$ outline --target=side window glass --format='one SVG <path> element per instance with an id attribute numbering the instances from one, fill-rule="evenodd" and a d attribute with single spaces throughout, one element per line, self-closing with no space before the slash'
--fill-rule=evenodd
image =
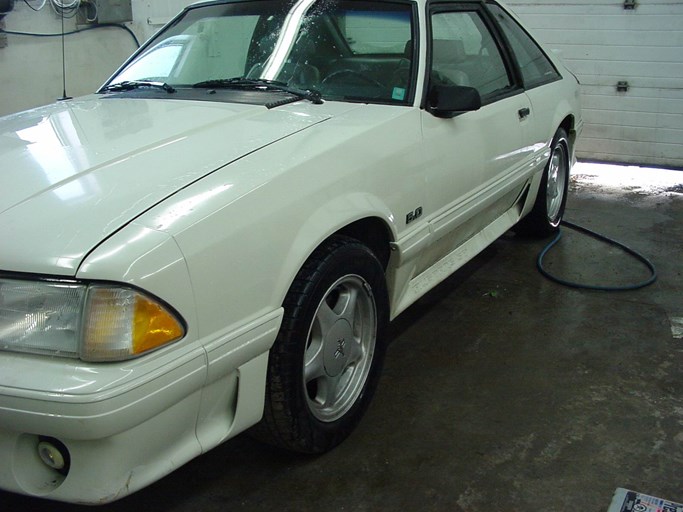
<path id="1" fill-rule="evenodd" d="M 432 48 L 431 79 L 438 83 L 475 87 L 483 98 L 489 97 L 501 92 L 512 85 L 504 62 L 495 41 L 478 13 L 474 12 L 456 11 L 458 12 L 442 12 L 434 13 L 431 18 L 432 30 Z"/>
<path id="2" fill-rule="evenodd" d="M 497 20 L 509 42 L 522 74 L 525 87 L 530 88 L 550 82 L 560 78 L 560 76 L 549 59 L 533 40 L 526 33 L 519 24 L 497 5 L 489 3 L 489 8 Z"/>

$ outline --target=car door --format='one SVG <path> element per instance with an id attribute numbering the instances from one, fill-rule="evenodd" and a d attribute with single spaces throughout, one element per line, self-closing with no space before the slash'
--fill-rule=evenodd
<path id="1" fill-rule="evenodd" d="M 422 268 L 428 267 L 480 231 L 512 206 L 523 185 L 524 163 L 529 158 L 527 120 L 530 110 L 530 101 L 516 82 L 508 60 L 481 4 L 451 4 L 437 3 L 430 9 L 428 44 L 428 91 L 433 84 L 466 86 L 476 88 L 482 98 L 482 106 L 478 111 L 467 112 L 448 119 L 433 116 L 426 108 L 422 112 L 422 123 L 427 159 L 428 199 L 425 211 L 431 212 L 432 245 L 422 262 Z"/>
<path id="2" fill-rule="evenodd" d="M 513 18 L 512 16 L 495 3 L 489 3 L 488 8 L 502 32 L 508 42 L 526 92 L 532 106 L 533 123 L 529 131 L 529 136 L 532 143 L 531 147 L 538 156 L 546 152 L 559 123 L 557 108 L 558 98 L 566 97 L 566 84 L 562 82 L 562 77 L 550 60 L 539 46 Z M 541 168 L 546 158 L 541 158 Z"/>

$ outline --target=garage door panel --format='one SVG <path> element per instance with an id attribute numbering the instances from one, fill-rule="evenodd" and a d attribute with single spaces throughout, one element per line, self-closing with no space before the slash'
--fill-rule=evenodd
<path id="1" fill-rule="evenodd" d="M 578 77 L 581 83 L 585 125 L 583 134 L 576 147 L 579 157 L 651 165 L 680 166 L 683 161 L 683 29 L 683 1 L 660 0 L 640 1 L 634 10 L 623 9 L 623 2 L 611 0 L 558 2 L 522 0 L 507 2 L 547 47 L 559 49 L 566 64 Z M 627 82 L 628 90 L 617 91 L 618 82 Z"/>
<path id="2" fill-rule="evenodd" d="M 678 143 L 683 142 L 683 129 L 681 128 L 681 124 L 680 115 L 672 114 L 660 114 L 658 117 L 659 127 L 668 129 L 677 130 L 681 135 L 679 136 Z"/>
<path id="3" fill-rule="evenodd" d="M 620 142 L 624 140 L 627 135 L 646 144 L 652 141 L 655 136 L 655 129 L 651 129 L 628 127 L 619 127 L 607 125 L 592 125 L 587 131 L 587 135 L 592 139 L 604 141 L 610 141 L 610 144 L 617 147 L 621 146 Z"/>
<path id="4" fill-rule="evenodd" d="M 577 150 L 577 157 L 593 160 L 619 162 L 633 164 L 641 164 L 643 155 L 660 160 L 659 165 L 678 168 L 683 168 L 683 159 L 679 155 L 678 145 L 666 144 L 660 144 L 655 147 L 651 144 L 647 143 L 619 141 L 615 141 L 607 139 L 591 139 L 584 142 L 581 150 Z M 608 152 L 605 148 L 609 148 Z"/>
<path id="5" fill-rule="evenodd" d="M 581 74 L 581 80 L 582 90 L 583 94 L 588 94 L 597 93 L 607 95 L 614 95 L 617 83 L 622 80 L 627 79 L 629 87 L 629 96 L 638 97 L 652 97 L 655 93 L 646 89 L 659 89 L 658 96 L 673 98 L 680 97 L 683 90 L 683 78 L 651 77 L 638 77 L 634 78 L 630 76 L 626 77 L 623 75 L 601 75 Z"/>
<path id="6" fill-rule="evenodd" d="M 628 94 L 624 93 L 618 94 L 614 86 L 582 86 L 582 106 L 587 109 L 610 110 L 619 110 L 627 112 L 639 112 L 657 114 L 681 114 L 683 109 L 683 91 L 676 91 L 660 89 L 631 87 Z"/>
<path id="7" fill-rule="evenodd" d="M 647 128 L 632 126 L 619 126 L 603 124 L 592 124 L 586 131 L 586 135 L 591 138 L 611 140 L 611 141 L 630 140 L 637 140 L 644 143 L 658 142 L 664 144 L 677 144 L 681 139 L 683 132 L 679 130 L 656 127 L 651 128 Z"/>
<path id="8" fill-rule="evenodd" d="M 673 114 L 678 115 L 683 114 L 683 99 L 674 99 L 650 97 L 620 97 L 601 95 L 595 95 L 585 94 L 582 99 L 583 108 L 587 111 L 584 115 L 589 116 L 588 110 L 606 110 L 616 112 L 654 113 L 656 115 L 669 115 Z M 683 127 L 679 120 L 678 126 Z"/>
<path id="9" fill-rule="evenodd" d="M 623 30 L 615 29 L 598 31 L 581 29 L 569 29 L 559 24 L 553 28 L 548 28 L 548 25 L 534 29 L 533 32 L 542 42 L 553 41 L 553 45 L 561 47 L 566 51 L 568 46 L 574 45 L 578 42 L 590 41 L 597 46 L 605 45 L 612 46 L 632 46 L 636 41 L 640 47 L 676 47 L 680 48 L 683 44 L 683 31 L 667 31 L 665 41 L 660 33 L 646 30 Z"/>
<path id="10" fill-rule="evenodd" d="M 656 132 L 656 136 L 654 140 L 659 143 L 666 144 L 675 145 L 680 143 L 683 138 L 683 130 L 675 129 L 662 128 L 658 128 Z"/>
<path id="11" fill-rule="evenodd" d="M 592 16 L 583 14 L 559 15 L 530 13 L 526 14 L 512 6 L 516 13 L 527 23 L 531 26 L 542 26 L 550 19 L 554 26 L 560 26 L 564 29 L 607 30 L 614 29 L 630 31 L 667 31 L 674 32 L 680 30 L 676 17 L 661 15 L 623 14 L 615 9 L 611 10 L 618 13 L 613 15 Z"/>
<path id="12" fill-rule="evenodd" d="M 588 59 L 581 59 L 577 60 L 571 60 L 571 67 L 572 71 L 580 75 L 601 75 L 625 76 L 624 70 L 629 69 L 627 77 L 635 79 L 652 77 L 653 78 L 670 78 L 683 76 L 683 63 L 675 63 L 671 62 L 667 63 L 626 60 L 613 61 Z M 570 60 L 565 58 L 566 61 Z"/>
<path id="13" fill-rule="evenodd" d="M 562 54 L 563 59 L 580 60 L 584 60 L 588 59 L 596 61 L 618 62 L 623 69 L 624 62 L 632 63 L 636 62 L 657 63 L 676 63 L 683 64 L 683 53 L 679 47 L 671 46 L 667 47 L 657 46 L 651 46 L 647 47 L 641 46 L 575 45 L 566 46 Z"/>
<path id="14" fill-rule="evenodd" d="M 677 131 L 680 135 L 678 141 L 683 140 L 683 132 L 681 132 L 679 114 L 661 114 L 600 110 L 588 110 L 584 115 L 584 120 L 587 127 L 594 124 L 604 124 L 617 125 L 621 124 L 627 126 L 651 128 L 662 128 Z"/>
<path id="15" fill-rule="evenodd" d="M 660 127 L 661 117 L 657 114 L 633 112 L 628 112 L 591 109 L 586 111 L 584 115 L 584 121 L 586 125 L 584 136 L 590 126 L 596 124 L 608 124 L 615 125 L 622 124 L 628 126 L 639 126 L 647 128 L 655 128 Z M 667 128 L 672 128 L 672 125 L 666 125 Z"/>

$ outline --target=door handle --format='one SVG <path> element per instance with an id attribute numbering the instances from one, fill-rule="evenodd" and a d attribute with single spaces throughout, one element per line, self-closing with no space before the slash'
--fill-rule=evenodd
<path id="1" fill-rule="evenodd" d="M 518 110 L 519 119 L 522 120 L 524 119 L 530 115 L 530 109 L 527 107 L 525 107 Z"/>

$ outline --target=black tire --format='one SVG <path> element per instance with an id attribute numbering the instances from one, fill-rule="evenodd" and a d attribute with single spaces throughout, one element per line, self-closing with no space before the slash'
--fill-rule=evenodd
<path id="1" fill-rule="evenodd" d="M 315 251 L 297 275 L 284 301 L 285 312 L 282 325 L 269 357 L 264 416 L 251 433 L 258 439 L 279 447 L 298 452 L 316 454 L 328 451 L 343 441 L 357 425 L 371 401 L 379 379 L 385 351 L 384 337 L 388 320 L 388 298 L 383 267 L 371 251 L 355 239 L 344 237 L 333 237 Z"/>
<path id="2" fill-rule="evenodd" d="M 551 153 L 542 177 L 535 203 L 530 213 L 521 220 L 514 229 L 518 234 L 543 237 L 553 234 L 558 230 L 564 214 L 568 191 L 570 164 L 570 146 L 566 131 L 560 127 L 556 133 L 551 144 Z"/>

